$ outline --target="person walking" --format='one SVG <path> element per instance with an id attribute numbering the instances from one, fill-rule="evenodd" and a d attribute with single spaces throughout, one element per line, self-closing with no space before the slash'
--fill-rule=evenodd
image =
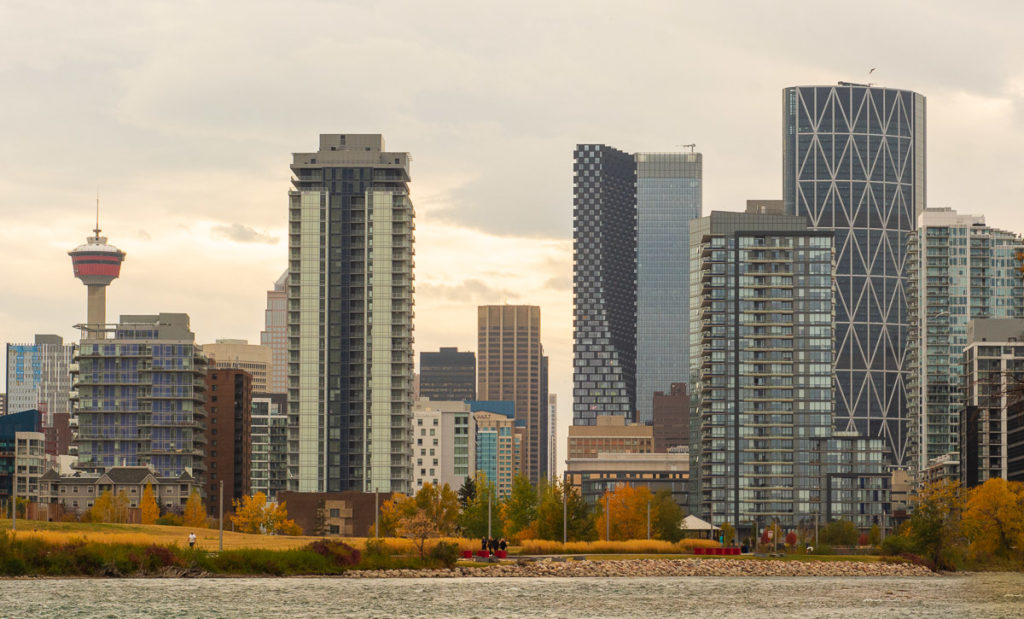
<path id="1" fill-rule="evenodd" d="M 499 548 L 502 552 L 507 550 L 507 543 L 505 539 L 501 538 L 499 542 Z"/>
<path id="2" fill-rule="evenodd" d="M 190 549 L 194 549 L 196 542 L 197 537 L 196 536 L 194 532 L 190 532 L 188 539 L 189 547 Z"/>

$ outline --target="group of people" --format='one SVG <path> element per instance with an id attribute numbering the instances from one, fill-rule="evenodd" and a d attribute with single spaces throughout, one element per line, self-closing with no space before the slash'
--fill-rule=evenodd
<path id="1" fill-rule="evenodd" d="M 507 550 L 508 545 L 505 539 L 503 538 L 499 540 L 492 538 L 484 537 L 481 540 L 481 551 L 488 551 L 492 556 L 499 550 L 503 551 Z"/>

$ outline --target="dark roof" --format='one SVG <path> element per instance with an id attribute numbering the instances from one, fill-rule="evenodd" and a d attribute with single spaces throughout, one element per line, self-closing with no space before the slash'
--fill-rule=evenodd
<path id="1" fill-rule="evenodd" d="M 60 481 L 61 477 L 58 471 L 54 469 L 50 469 L 40 477 L 40 481 Z"/>
<path id="2" fill-rule="evenodd" d="M 141 466 L 134 466 L 132 467 L 112 467 L 106 470 L 103 476 L 107 476 L 114 484 L 137 484 L 142 482 L 149 476 L 155 477 L 152 470 L 147 467 Z"/>

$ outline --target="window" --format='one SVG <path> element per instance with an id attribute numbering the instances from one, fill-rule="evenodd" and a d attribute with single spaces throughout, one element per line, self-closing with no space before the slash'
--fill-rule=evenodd
<path id="1" fill-rule="evenodd" d="M 335 518 L 339 518 L 340 516 L 340 509 L 336 508 L 332 508 L 331 510 L 330 508 L 330 517 Z"/>

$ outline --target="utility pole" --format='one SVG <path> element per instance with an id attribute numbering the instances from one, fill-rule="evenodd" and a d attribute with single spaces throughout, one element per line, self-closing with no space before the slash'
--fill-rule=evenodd
<path id="1" fill-rule="evenodd" d="M 563 503 L 563 546 L 567 541 L 567 489 L 564 480 L 562 485 Z"/>
<path id="2" fill-rule="evenodd" d="M 651 538 L 651 530 L 650 509 L 651 505 L 648 499 L 647 506 L 647 539 L 650 540 Z"/>
<path id="3" fill-rule="evenodd" d="M 490 540 L 492 537 L 492 495 L 490 491 L 488 493 L 488 539 Z"/>
<path id="4" fill-rule="evenodd" d="M 219 482 L 219 552 L 223 552 L 223 495 L 224 483 L 222 479 Z"/>
<path id="5" fill-rule="evenodd" d="M 17 478 L 16 473 L 12 477 L 13 482 L 12 485 L 12 493 L 11 497 L 12 505 L 12 530 L 16 532 L 17 516 Z"/>
<path id="6" fill-rule="evenodd" d="M 818 541 L 819 533 L 819 512 L 815 512 L 815 535 L 814 542 L 816 546 L 820 543 Z M 820 502 L 819 505 L 820 507 Z"/>
<path id="7" fill-rule="evenodd" d="M 610 538 L 610 493 L 606 493 L 605 497 L 606 525 L 606 541 L 611 541 Z"/>

